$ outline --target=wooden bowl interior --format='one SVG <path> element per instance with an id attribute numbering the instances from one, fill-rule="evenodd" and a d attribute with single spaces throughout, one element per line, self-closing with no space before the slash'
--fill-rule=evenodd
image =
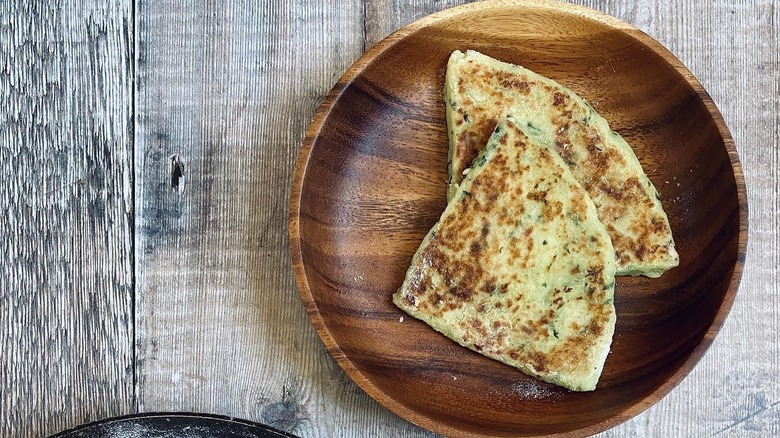
<path id="1" fill-rule="evenodd" d="M 738 186 L 726 143 L 731 141 L 707 95 L 677 68 L 675 60 L 638 31 L 622 29 L 562 10 L 518 6 L 472 10 L 430 23 L 384 46 L 328 103 L 321 128 L 313 138 L 300 183 L 298 240 L 303 276 L 304 300 L 323 341 L 353 379 L 375 398 L 409 420 L 439 432 L 455 434 L 526 435 L 600 431 L 626 420 L 658 400 L 687 374 L 710 343 L 733 297 L 732 278 L 739 275 L 740 217 Z M 613 345 L 596 392 L 576 393 L 537 381 L 509 367 L 464 349 L 393 306 L 390 295 L 400 286 L 413 253 L 445 207 L 447 141 L 443 89 L 446 62 L 452 50 L 475 49 L 496 58 L 524 66 L 567 85 L 587 100 L 633 147 L 644 168 L 662 196 L 681 258 L 680 265 L 660 278 L 618 277 L 615 296 L 618 319 Z"/>

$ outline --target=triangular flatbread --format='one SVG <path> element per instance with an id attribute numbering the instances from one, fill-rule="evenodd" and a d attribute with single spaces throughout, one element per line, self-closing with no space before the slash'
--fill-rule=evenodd
<path id="1" fill-rule="evenodd" d="M 621 136 L 611 130 L 604 118 L 597 114 L 587 103 L 568 88 L 524 68 L 499 61 L 474 51 L 454 51 L 447 66 L 445 90 L 447 105 L 447 118 L 450 142 L 448 198 L 452 198 L 465 170 L 486 142 L 500 117 L 510 113 L 518 125 L 530 135 L 555 149 L 594 202 L 601 220 L 605 225 L 615 247 L 618 275 L 644 275 L 655 278 L 680 263 L 667 216 L 662 207 L 659 194 L 644 172 L 632 149 Z"/>
<path id="2" fill-rule="evenodd" d="M 552 149 L 530 138 L 509 119 L 503 119 L 457 189 L 438 222 L 429 232 L 414 256 L 403 283 L 392 299 L 397 306 L 462 345 L 546 381 L 577 391 L 594 390 L 611 344 L 615 321 L 613 300 L 615 265 L 614 250 L 604 226 L 598 219 L 595 207 L 562 160 Z"/>

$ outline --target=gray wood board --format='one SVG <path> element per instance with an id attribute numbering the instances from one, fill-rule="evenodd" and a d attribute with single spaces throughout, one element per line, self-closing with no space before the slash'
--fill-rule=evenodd
<path id="1" fill-rule="evenodd" d="M 131 2 L 67 1 L 57 4 L 45 2 L 7 1 L 0 3 L 0 210 L 0 377 L 4 385 L 0 398 L 0 436 L 41 436 L 90 420 L 133 412 L 132 239 L 132 87 L 131 83 L 132 23 Z"/>
<path id="2" fill-rule="evenodd" d="M 139 27 L 137 155 L 138 218 L 137 283 L 138 400 L 140 410 L 191 410 L 247 417 L 304 436 L 383 435 L 392 430 L 413 435 L 422 433 L 368 399 L 329 358 L 308 321 L 293 281 L 287 236 L 287 201 L 292 171 L 303 134 L 317 106 L 338 77 L 363 51 L 363 10 L 361 2 L 269 2 L 251 9 L 240 3 L 142 2 Z M 170 183 L 171 156 L 176 155 L 185 168 L 177 191 Z"/>
<path id="3" fill-rule="evenodd" d="M 248 418 L 307 437 L 430 436 L 381 407 L 351 382 L 328 355 L 308 321 L 292 278 L 287 237 L 287 196 L 296 154 L 315 109 L 336 80 L 366 49 L 405 24 L 462 1 L 383 0 L 227 2 L 166 0 L 111 3 L 65 1 L 57 4 L 14 1 L 0 3 L 0 180 L 0 371 L 6 389 L 0 397 L 0 436 L 39 436 L 99 418 L 139 411 L 200 411 Z M 685 381 L 652 409 L 601 436 L 780 436 L 780 304 L 778 300 L 778 156 L 780 132 L 780 7 L 775 0 L 688 2 L 681 0 L 577 0 L 582 4 L 621 18 L 658 39 L 687 65 L 713 96 L 733 133 L 746 175 L 750 208 L 750 243 L 742 285 L 725 326 L 708 353 Z"/>

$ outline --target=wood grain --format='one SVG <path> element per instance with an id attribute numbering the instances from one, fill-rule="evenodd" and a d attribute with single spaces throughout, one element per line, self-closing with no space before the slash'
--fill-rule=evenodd
<path id="1" fill-rule="evenodd" d="M 369 49 L 384 38 L 408 24 L 438 11 L 468 3 L 468 0 L 447 0 L 434 2 L 426 0 L 364 0 L 364 51 Z"/>
<path id="2" fill-rule="evenodd" d="M 777 169 L 778 124 L 780 117 L 778 54 L 780 50 L 778 43 L 780 10 L 776 1 L 753 1 L 739 5 L 722 0 L 708 3 L 648 2 L 628 2 L 608 5 L 606 11 L 637 26 L 656 38 L 678 56 L 703 84 L 723 114 L 734 138 L 745 173 L 750 210 L 750 239 L 743 278 L 731 313 L 713 345 L 688 378 L 657 405 L 627 424 L 603 434 L 610 437 L 637 436 L 774 436 L 780 434 L 780 383 L 776 378 L 780 373 L 780 310 L 775 299 L 778 277 Z M 581 2 L 598 9 L 602 2 Z M 756 100 L 743 96 L 758 96 Z"/>
<path id="3" fill-rule="evenodd" d="M 8 1 L 0 3 L 0 220 L 0 381 L 4 382 L 0 402 L 0 436 L 41 436 L 97 418 L 129 413 L 133 410 L 132 271 L 132 200 L 131 179 L 132 97 L 130 61 L 133 35 L 130 2 L 68 1 L 59 3 Z"/>
<path id="4" fill-rule="evenodd" d="M 554 2 L 539 2 L 522 6 L 508 2 L 470 6 L 435 15 L 404 29 L 367 52 L 336 85 L 309 129 L 299 160 L 291 196 L 291 240 L 297 278 L 306 307 L 324 343 L 351 377 L 372 396 L 403 417 L 442 433 L 511 436 L 594 433 L 613 426 L 650 407 L 685 377 L 711 343 L 730 309 L 741 273 L 747 235 L 747 205 L 743 178 L 729 130 L 702 87 L 684 67 L 656 41 L 612 18 Z M 443 208 L 447 145 L 442 90 L 444 64 L 452 51 L 466 45 L 506 61 L 517 63 L 571 86 L 597 109 L 629 141 L 662 194 L 681 256 L 681 265 L 659 279 L 619 278 L 615 294 L 618 322 L 611 354 L 596 392 L 574 393 L 540 383 L 502 365 L 461 348 L 414 320 L 403 325 L 403 314 L 388 301 L 400 283 L 412 254 Z M 516 391 L 517 385 L 534 387 L 534 391 Z"/>
<path id="5" fill-rule="evenodd" d="M 281 426 L 302 436 L 431 436 L 383 408 L 355 385 L 328 355 L 308 321 L 293 284 L 285 229 L 288 188 L 296 153 L 318 103 L 352 62 L 378 41 L 412 21 L 465 1 L 455 0 L 250 1 L 75 2 L 30 2 L 0 1 L 0 222 L 0 382 L 0 436 L 40 436 L 89 420 L 136 410 L 167 410 L 188 409 L 228 413 Z M 780 437 L 780 305 L 777 300 L 780 258 L 778 155 L 780 148 L 780 4 L 775 0 L 689 2 L 684 0 L 573 0 L 631 23 L 663 43 L 699 78 L 725 117 L 744 167 L 750 208 L 750 242 L 742 282 L 730 315 L 708 353 L 675 390 L 643 414 L 599 436 L 618 437 L 659 436 Z M 133 399 L 133 296 L 138 297 L 138 399 Z M 178 192 L 171 192 L 171 156 L 177 154 L 184 166 Z M 138 115 L 133 119 L 133 85 L 138 93 Z"/>
<path id="6" fill-rule="evenodd" d="M 334 2 L 325 7 L 308 2 L 269 2 L 254 8 L 242 2 L 167 2 L 141 2 L 139 27 L 137 173 L 138 200 L 137 309 L 139 404 L 140 411 L 181 410 L 217 413 L 248 418 L 305 436 L 334 436 L 344 423 L 353 425 L 344 436 L 364 436 L 365 430 L 381 436 L 396 419 L 388 412 L 366 398 L 329 359 L 306 318 L 292 279 L 286 227 L 287 198 L 294 160 L 303 133 L 321 99 L 336 78 L 362 52 L 362 5 L 357 2 Z M 185 167 L 177 191 L 171 190 L 170 160 L 173 155 Z"/>

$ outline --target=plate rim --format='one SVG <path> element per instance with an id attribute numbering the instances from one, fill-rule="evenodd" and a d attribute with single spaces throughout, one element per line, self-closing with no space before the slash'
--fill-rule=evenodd
<path id="1" fill-rule="evenodd" d="M 94 427 L 116 423 L 122 423 L 127 421 L 159 418 L 164 419 L 196 419 L 214 421 L 218 423 L 231 424 L 256 428 L 269 433 L 288 438 L 298 438 L 294 435 L 268 425 L 241 418 L 224 415 L 207 413 L 189 412 L 180 412 L 176 411 L 166 412 L 162 411 L 160 412 L 150 412 L 136 413 L 103 418 L 98 420 L 87 422 L 71 428 L 66 429 L 49 436 L 49 438 L 67 438 L 72 436 L 77 433 L 82 432 Z"/>
<path id="2" fill-rule="evenodd" d="M 487 9 L 518 8 L 551 9 L 593 20 L 626 34 L 659 56 L 680 75 L 698 96 L 715 123 L 729 158 L 736 186 L 739 229 L 737 237 L 737 259 L 723 299 L 703 337 L 676 371 L 665 381 L 649 394 L 613 417 L 590 426 L 548 436 L 577 436 L 602 432 L 625 422 L 643 412 L 658 402 L 687 377 L 709 348 L 723 325 L 733 305 L 744 269 L 748 237 L 748 203 L 744 175 L 734 140 L 722 115 L 709 94 L 691 71 L 667 48 L 643 31 L 611 15 L 586 7 L 556 0 L 488 0 L 449 8 L 418 19 L 387 36 L 364 53 L 344 72 L 319 106 L 307 130 L 296 160 L 289 197 L 289 212 L 288 229 L 293 270 L 297 286 L 310 321 L 328 352 L 352 380 L 373 399 L 405 420 L 431 431 L 448 434 L 465 432 L 434 420 L 408 408 L 380 389 L 356 367 L 339 345 L 323 320 L 308 282 L 302 255 L 300 227 L 300 214 L 303 185 L 312 149 L 333 107 L 345 89 L 382 54 L 407 37 L 424 28 L 459 15 Z"/>

